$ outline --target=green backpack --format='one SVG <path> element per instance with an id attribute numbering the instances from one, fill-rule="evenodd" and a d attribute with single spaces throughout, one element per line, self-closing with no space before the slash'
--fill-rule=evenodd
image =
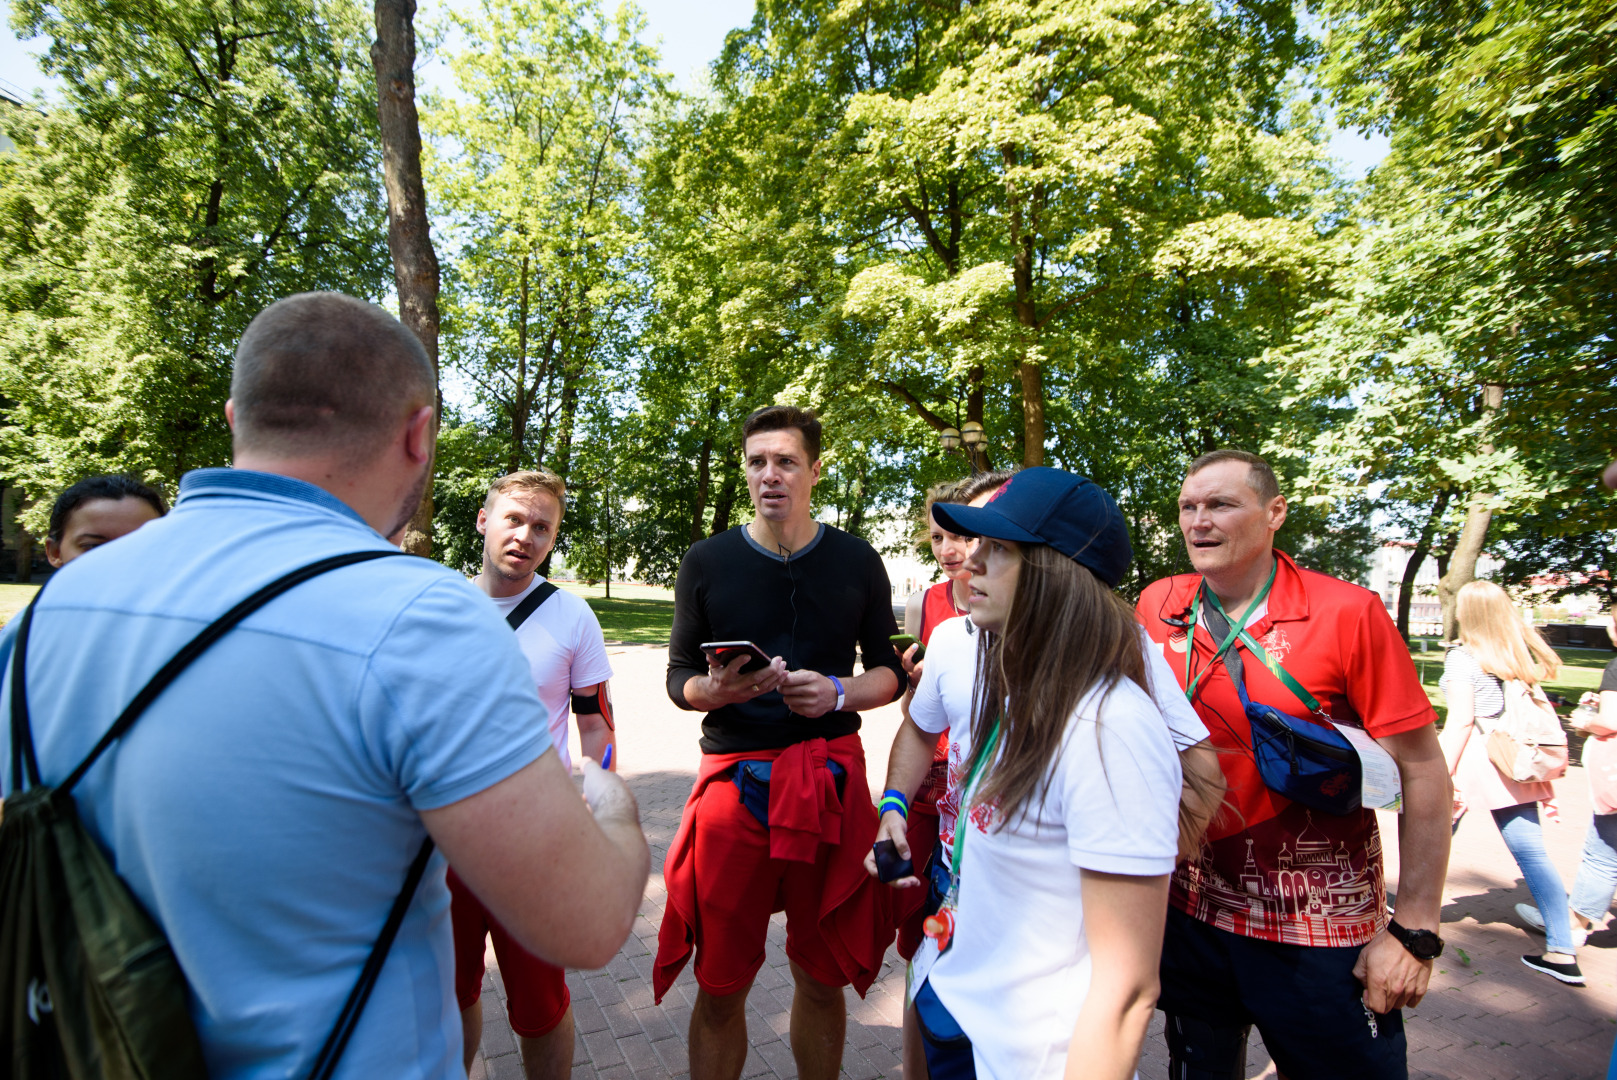
<path id="1" fill-rule="evenodd" d="M 88 755 L 59 786 L 42 785 L 30 727 L 24 678 L 29 630 L 38 595 L 22 615 L 14 647 L 11 688 L 11 794 L 0 809 L 0 1075 L 19 1080 L 188 1080 L 207 1076 L 201 1046 L 189 1011 L 187 981 L 162 931 L 117 874 L 80 819 L 71 791 L 99 758 L 191 662 L 254 610 L 296 585 L 332 569 L 401 552 L 366 551 L 331 557 L 301 568 L 263 587 L 200 632 L 153 676 Z M 310 1075 L 329 1078 L 354 1028 L 431 855 L 429 838 L 411 865 L 382 932 Z"/>

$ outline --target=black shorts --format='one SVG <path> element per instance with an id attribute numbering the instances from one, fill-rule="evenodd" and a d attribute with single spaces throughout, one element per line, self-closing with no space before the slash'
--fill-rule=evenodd
<path id="1" fill-rule="evenodd" d="M 1162 953 L 1159 1007 L 1167 1014 L 1172 1080 L 1225 1080 L 1241 1076 L 1247 1029 L 1255 1023 L 1278 1070 L 1290 1080 L 1407 1080 L 1406 1039 L 1400 1011 L 1374 1015 L 1374 1026 L 1362 1001 L 1362 988 L 1351 972 L 1362 947 L 1314 947 L 1277 943 L 1238 935 L 1212 926 L 1170 907 Z"/>

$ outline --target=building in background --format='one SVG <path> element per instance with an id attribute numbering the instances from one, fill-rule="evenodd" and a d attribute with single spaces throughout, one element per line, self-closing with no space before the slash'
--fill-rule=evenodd
<path id="1" fill-rule="evenodd" d="M 1415 545 L 1409 541 L 1387 541 L 1371 554 L 1367 586 L 1381 597 L 1390 616 L 1396 619 L 1400 586 Z M 1437 594 L 1437 584 L 1440 576 L 1436 559 L 1429 554 L 1417 571 L 1411 605 L 1409 631 L 1411 635 L 1441 635 L 1441 608 Z M 1498 559 L 1484 553 L 1478 559 L 1476 574 L 1477 578 L 1488 578 L 1502 565 Z"/>

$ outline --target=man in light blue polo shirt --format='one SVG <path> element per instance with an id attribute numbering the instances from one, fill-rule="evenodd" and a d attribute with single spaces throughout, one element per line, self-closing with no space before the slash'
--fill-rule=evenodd
<path id="1" fill-rule="evenodd" d="M 426 559 L 386 558 L 340 569 L 300 585 L 249 617 L 191 666 L 89 773 L 74 793 L 86 824 L 138 898 L 164 929 L 187 976 L 209 1071 L 216 1079 L 306 1076 L 357 977 L 426 834 L 439 845 L 337 1073 L 342 1077 L 463 1077 L 444 858 L 517 939 L 555 964 L 603 967 L 630 932 L 650 863 L 633 798 L 615 776 L 587 768 L 587 809 L 556 756 L 523 654 L 496 610 L 461 576 Z M 239 345 L 228 412 L 238 467 L 188 473 L 171 515 L 71 563 L 48 582 L 35 612 L 28 650 L 28 697 L 44 781 L 55 784 L 78 763 L 152 673 L 205 625 L 270 580 L 330 554 L 384 548 L 409 519 L 430 476 L 435 427 L 433 369 L 415 336 L 379 308 L 337 294 L 305 294 L 275 303 L 255 319 Z M 10 672 L 13 637 L 0 635 L 0 670 Z M 0 761 L 10 760 L 9 726 L 0 724 Z"/>

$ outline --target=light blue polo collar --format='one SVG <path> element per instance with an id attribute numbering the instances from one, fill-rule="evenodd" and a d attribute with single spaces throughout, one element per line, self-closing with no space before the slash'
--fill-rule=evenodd
<path id="1" fill-rule="evenodd" d="M 181 479 L 176 509 L 191 500 L 212 496 L 263 497 L 311 504 L 347 516 L 367 528 L 371 528 L 354 509 L 329 492 L 311 483 L 284 475 L 234 468 L 203 468 L 186 473 Z"/>

